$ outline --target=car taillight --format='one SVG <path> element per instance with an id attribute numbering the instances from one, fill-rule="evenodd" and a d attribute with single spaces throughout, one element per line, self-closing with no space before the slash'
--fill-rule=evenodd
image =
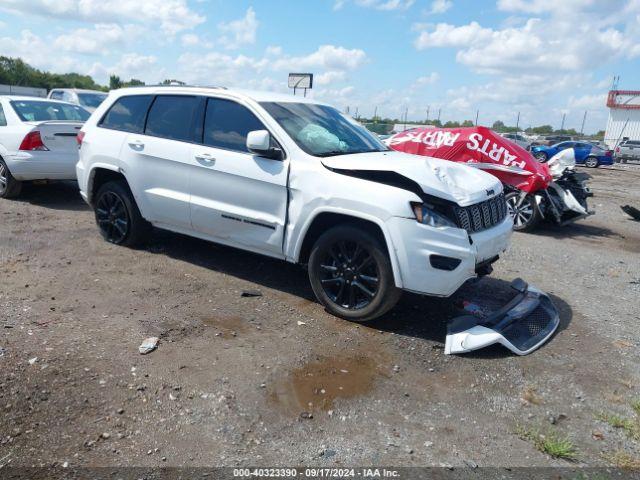
<path id="1" fill-rule="evenodd" d="M 79 146 L 81 146 L 85 135 L 85 132 L 81 131 L 77 133 L 76 140 Z"/>
<path id="2" fill-rule="evenodd" d="M 612 152 L 611 150 L 607 150 L 605 153 L 605 156 L 612 156 Z"/>
<path id="3" fill-rule="evenodd" d="M 617 152 L 615 153 L 619 153 L 620 151 L 620 147 L 616 147 L 615 151 Z"/>
<path id="4" fill-rule="evenodd" d="M 30 132 L 25 136 L 20 145 L 19 150 L 28 151 L 33 151 L 37 150 L 40 151 L 44 151 L 49 150 L 42 141 L 40 133 L 38 130 L 35 130 Z"/>

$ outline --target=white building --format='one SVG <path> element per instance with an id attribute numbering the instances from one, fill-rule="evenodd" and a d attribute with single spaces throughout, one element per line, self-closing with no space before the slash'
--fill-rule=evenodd
<path id="1" fill-rule="evenodd" d="M 27 87 L 19 86 L 12 86 L 8 85 L 0 84 L 0 95 L 17 95 L 24 96 L 47 97 L 47 90 L 44 88 Z"/>
<path id="2" fill-rule="evenodd" d="M 627 138 L 633 140 L 640 140 L 640 91 L 633 91 L 613 90 L 608 93 L 607 106 L 609 109 L 609 115 L 604 140 L 608 147 L 613 149 L 620 140 Z"/>

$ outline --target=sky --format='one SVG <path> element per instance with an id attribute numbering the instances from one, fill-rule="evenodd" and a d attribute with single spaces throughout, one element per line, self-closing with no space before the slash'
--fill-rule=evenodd
<path id="1" fill-rule="evenodd" d="M 620 76 L 619 89 L 640 89 L 640 0 L 303 0 L 233 0 L 0 0 L 0 55 L 20 57 L 35 67 L 62 73 L 72 71 L 93 76 L 100 84 L 107 84 L 110 73 L 155 84 L 169 77 L 197 85 L 215 85 L 287 92 L 288 72 L 313 72 L 315 84 L 310 96 L 370 118 L 376 108 L 379 116 L 400 118 L 407 110 L 409 120 L 440 117 L 442 121 L 471 119 L 490 126 L 497 119 L 514 126 L 519 111 L 521 127 L 549 124 L 558 129 L 565 114 L 565 127 L 579 130 L 586 110 L 585 132 L 592 133 L 605 128 L 607 116 L 605 101 L 614 76 Z"/>

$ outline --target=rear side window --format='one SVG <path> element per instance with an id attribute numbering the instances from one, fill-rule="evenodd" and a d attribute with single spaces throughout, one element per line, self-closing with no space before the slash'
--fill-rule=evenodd
<path id="1" fill-rule="evenodd" d="M 150 104 L 153 99 L 153 95 L 134 95 L 119 98 L 110 108 L 101 120 L 99 126 L 106 128 L 124 131 L 134 133 L 142 133 L 144 129 L 144 122 Z"/>
<path id="2" fill-rule="evenodd" d="M 9 102 L 14 110 L 22 121 L 38 121 L 61 120 L 86 121 L 90 116 L 89 112 L 80 106 L 45 100 L 18 100 Z"/>
<path id="3" fill-rule="evenodd" d="M 207 103 L 204 126 L 204 134 L 203 143 L 209 146 L 244 152 L 248 152 L 246 145 L 246 138 L 249 132 L 255 130 L 263 130 L 265 128 L 261 121 L 249 110 L 245 107 L 233 101 L 213 98 L 209 98 Z"/>
<path id="4" fill-rule="evenodd" d="M 2 105 L 0 103 L 0 126 L 7 126 L 6 118 L 4 112 Z"/>
<path id="5" fill-rule="evenodd" d="M 198 97 L 179 95 L 162 95 L 157 96 L 150 109 L 146 125 L 145 134 L 170 139 L 188 141 L 193 141 L 194 137 L 194 130 L 193 125 L 194 115 L 199 103 Z"/>
<path id="6" fill-rule="evenodd" d="M 63 92 L 61 91 L 53 91 L 50 96 L 51 99 L 60 100 L 62 100 L 63 94 Z"/>

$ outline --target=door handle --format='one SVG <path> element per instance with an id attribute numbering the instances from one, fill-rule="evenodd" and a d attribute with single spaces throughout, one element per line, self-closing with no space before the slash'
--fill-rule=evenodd
<path id="1" fill-rule="evenodd" d="M 210 166 L 214 164 L 216 160 L 211 154 L 205 153 L 201 153 L 203 154 L 197 154 L 195 155 L 195 159 L 200 163 L 206 166 Z"/>
<path id="2" fill-rule="evenodd" d="M 144 143 L 138 140 L 134 140 L 136 141 L 129 142 L 128 144 L 130 148 L 136 151 L 141 151 L 144 149 L 145 145 Z"/>

